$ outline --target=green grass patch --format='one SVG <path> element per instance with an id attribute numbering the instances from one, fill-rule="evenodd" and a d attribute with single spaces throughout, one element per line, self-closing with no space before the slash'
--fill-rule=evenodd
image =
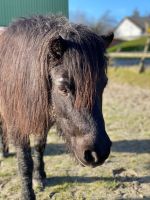
<path id="1" fill-rule="evenodd" d="M 139 73 L 137 68 L 131 68 L 120 67 L 116 68 L 109 68 L 108 73 L 108 75 L 109 79 L 110 79 L 116 82 L 122 83 L 126 83 L 134 86 L 138 86 L 142 88 L 146 88 L 150 89 L 150 70 L 148 69 L 143 73 Z"/>
<path id="2" fill-rule="evenodd" d="M 13 175 L 9 172 L 0 172 L 0 178 L 7 177 L 11 177 Z"/>
<path id="3" fill-rule="evenodd" d="M 137 51 L 142 51 L 144 50 L 144 46 L 146 42 L 146 37 L 143 37 L 138 39 L 130 41 L 122 42 L 108 49 L 108 52 L 114 52 L 119 50 L 124 52 L 128 52 L 132 51 L 130 52 Z M 150 52 L 150 48 L 149 46 L 149 50 Z"/>

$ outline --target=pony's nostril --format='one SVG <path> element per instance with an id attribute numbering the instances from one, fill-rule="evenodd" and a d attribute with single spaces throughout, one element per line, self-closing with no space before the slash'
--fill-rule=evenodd
<path id="1" fill-rule="evenodd" d="M 96 152 L 90 150 L 86 150 L 84 153 L 84 158 L 86 162 L 91 163 L 96 163 L 98 160 Z"/>

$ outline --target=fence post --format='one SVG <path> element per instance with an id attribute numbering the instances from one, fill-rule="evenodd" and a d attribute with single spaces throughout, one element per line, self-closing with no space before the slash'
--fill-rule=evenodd
<path id="1" fill-rule="evenodd" d="M 144 54 L 140 61 L 139 68 L 139 73 L 141 73 L 145 71 L 145 65 L 144 60 L 145 62 L 145 57 Z M 148 50 L 150 43 L 150 36 L 148 36 L 147 39 L 146 44 L 145 42 L 144 53 L 146 53 L 148 52 Z"/>

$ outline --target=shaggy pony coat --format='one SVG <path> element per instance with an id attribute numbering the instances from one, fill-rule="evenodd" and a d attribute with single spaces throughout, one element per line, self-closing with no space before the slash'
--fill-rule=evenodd
<path id="1" fill-rule="evenodd" d="M 55 122 L 53 107 L 51 103 L 51 81 L 50 72 L 52 68 L 59 64 L 65 66 L 68 70 L 69 74 L 71 74 L 76 84 L 76 98 L 74 104 L 77 108 L 84 106 L 90 109 L 92 105 L 95 91 L 92 89 L 100 76 L 101 71 L 106 69 L 106 59 L 104 54 L 98 54 L 105 51 L 104 45 L 102 39 L 82 25 L 77 25 L 69 23 L 67 19 L 63 17 L 52 16 L 48 17 L 39 16 L 30 18 L 31 19 L 22 18 L 12 24 L 4 31 L 0 37 L 0 114 L 6 124 L 8 132 L 11 131 L 12 137 L 21 140 L 31 133 L 36 134 L 41 134 L 45 132 L 43 130 L 48 129 L 53 120 Z M 52 40 L 60 36 L 67 41 L 67 46 L 63 56 L 56 54 L 50 48 Z M 61 48 L 61 44 L 56 47 L 57 48 Z"/>

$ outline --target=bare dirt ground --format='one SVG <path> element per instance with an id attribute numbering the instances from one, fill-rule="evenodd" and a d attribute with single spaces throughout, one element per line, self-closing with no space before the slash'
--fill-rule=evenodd
<path id="1" fill-rule="evenodd" d="M 124 85 L 113 83 L 115 82 L 110 82 L 107 87 L 104 93 L 104 105 L 103 110 L 105 118 L 107 130 L 113 142 L 112 151 L 110 157 L 103 166 L 91 169 L 92 168 L 84 168 L 76 164 L 74 161 L 65 150 L 64 142 L 55 135 L 55 130 L 52 130 L 48 137 L 48 142 L 45 154 L 45 158 L 47 177 L 48 177 L 46 186 L 44 191 L 40 191 L 38 187 L 35 189 L 38 200 L 46 200 L 50 199 L 63 200 L 99 200 L 103 199 L 110 200 L 120 200 L 122 199 L 139 200 L 143 199 L 150 200 L 150 90 L 124 84 Z M 4 160 L 0 160 L 0 200 L 15 200 L 19 199 L 20 183 L 17 174 L 16 159 L 13 154 Z"/>

